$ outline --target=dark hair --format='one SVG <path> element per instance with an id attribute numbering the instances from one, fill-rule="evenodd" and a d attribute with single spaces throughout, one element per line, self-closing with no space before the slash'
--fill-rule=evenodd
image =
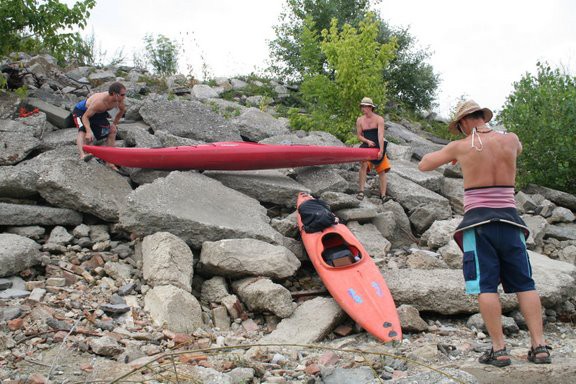
<path id="1" fill-rule="evenodd" d="M 483 110 L 479 110 L 464 116 L 467 118 L 476 119 L 480 119 L 484 120 L 484 112 Z"/>
<path id="2" fill-rule="evenodd" d="M 109 87 L 109 95 L 118 94 L 123 90 L 127 89 L 126 88 L 122 83 L 118 82 L 113 82 Z"/>

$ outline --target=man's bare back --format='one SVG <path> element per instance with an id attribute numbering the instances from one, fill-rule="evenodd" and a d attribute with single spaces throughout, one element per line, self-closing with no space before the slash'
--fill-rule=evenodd
<path id="1" fill-rule="evenodd" d="M 456 161 L 460 164 L 463 173 L 465 189 L 478 187 L 493 186 L 515 186 L 516 160 L 522 149 L 520 141 L 514 133 L 501 134 L 490 129 L 484 128 L 462 139 L 450 143 L 441 150 L 424 156 L 419 165 L 420 170 L 425 171 L 434 169 L 443 164 Z"/>

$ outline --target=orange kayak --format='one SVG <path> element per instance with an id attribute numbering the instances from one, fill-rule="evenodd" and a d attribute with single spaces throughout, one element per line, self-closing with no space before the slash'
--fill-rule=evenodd
<path id="1" fill-rule="evenodd" d="M 344 311 L 364 329 L 377 338 L 385 342 L 402 339 L 402 333 L 399 318 L 393 298 L 382 275 L 374 262 L 363 246 L 344 224 L 337 223 L 319 232 L 309 233 L 305 231 L 300 214 L 298 209 L 297 219 L 303 243 L 310 259 L 327 289 Z M 301 192 L 297 200 L 297 207 L 314 197 Z"/>

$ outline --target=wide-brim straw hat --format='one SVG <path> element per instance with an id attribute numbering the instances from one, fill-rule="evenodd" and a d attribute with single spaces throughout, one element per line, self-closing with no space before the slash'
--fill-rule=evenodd
<path id="1" fill-rule="evenodd" d="M 368 97 L 364 97 L 361 101 L 360 103 L 360 107 L 365 106 L 370 106 L 375 109 L 376 109 L 376 105 L 373 103 L 372 99 Z"/>
<path id="2" fill-rule="evenodd" d="M 459 132 L 457 126 L 460 120 L 468 115 L 478 111 L 483 111 L 483 116 L 484 122 L 488 122 L 493 118 L 493 113 L 490 109 L 486 108 L 482 108 L 473 100 L 468 100 L 459 103 L 456 108 L 456 111 L 454 116 L 448 127 L 449 131 L 454 134 L 458 134 Z"/>

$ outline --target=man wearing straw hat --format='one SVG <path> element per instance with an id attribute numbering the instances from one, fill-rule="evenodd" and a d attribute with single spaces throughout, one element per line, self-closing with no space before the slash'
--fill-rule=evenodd
<path id="1" fill-rule="evenodd" d="M 516 293 L 521 311 L 524 317 L 531 336 L 531 347 L 528 353 L 528 360 L 537 364 L 551 363 L 549 349 L 544 340 L 540 298 L 531 275 L 531 267 L 525 243 L 529 233 L 527 226 L 517 213 L 514 192 L 517 156 L 522 152 L 522 146 L 515 133 L 501 133 L 493 130 L 486 124 L 494 116 L 490 109 L 481 107 L 472 100 L 459 103 L 449 129 L 454 134 L 462 133 L 466 137 L 450 143 L 438 151 L 425 155 L 419 163 L 420 171 L 431 171 L 446 163 L 460 163 L 464 181 L 464 217 L 453 236 L 463 252 L 463 269 L 467 294 L 477 294 L 481 313 L 492 342 L 492 348 L 478 359 L 480 363 L 503 367 L 512 363 L 506 349 L 501 320 L 501 305 L 497 287 L 501 282 L 505 293 Z"/>
<path id="2" fill-rule="evenodd" d="M 385 153 L 386 149 L 386 143 L 384 139 L 384 121 L 383 117 L 375 113 L 376 106 L 373 102 L 371 98 L 365 97 L 360 101 L 360 107 L 363 115 L 358 118 L 356 124 L 357 136 L 361 143 L 360 147 L 374 147 L 379 148 L 378 159 L 370 162 L 366 161 L 361 163 L 359 175 L 359 191 L 356 197 L 361 201 L 364 197 L 364 188 L 366 181 L 368 171 L 371 166 L 375 168 L 379 178 L 380 199 L 383 203 L 390 199 L 386 194 L 387 184 L 387 180 L 386 173 L 391 169 L 389 161 Z"/>

